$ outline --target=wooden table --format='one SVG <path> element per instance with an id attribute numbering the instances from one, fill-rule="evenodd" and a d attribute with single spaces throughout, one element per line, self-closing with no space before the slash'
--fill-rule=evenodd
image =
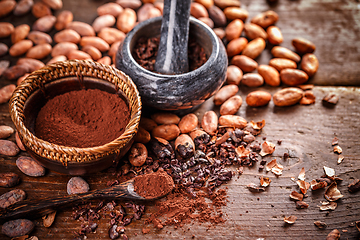
<path id="1" fill-rule="evenodd" d="M 267 160 L 275 158 L 284 166 L 283 174 L 277 178 L 271 173 L 259 172 L 258 167 L 246 168 L 240 177 L 236 176 L 225 185 L 228 189 L 228 204 L 223 208 L 227 221 L 209 229 L 207 224 L 192 223 L 178 229 L 168 226 L 161 230 L 155 230 L 150 225 L 151 232 L 145 235 L 141 233 L 145 221 L 154 210 L 154 203 L 147 205 L 145 216 L 139 221 L 135 221 L 126 227 L 126 233 L 130 239 L 325 239 L 328 233 L 335 228 L 341 232 L 341 239 L 360 239 L 360 233 L 353 224 L 360 219 L 360 193 L 350 194 L 346 186 L 355 179 L 360 177 L 360 124 L 360 66 L 360 5 L 359 1 L 280 0 L 275 4 L 270 5 L 264 0 L 242 0 L 242 7 L 249 11 L 249 18 L 260 12 L 271 9 L 277 12 L 280 18 L 276 25 L 281 29 L 284 36 L 283 46 L 291 48 L 291 38 L 304 37 L 314 42 L 317 47 L 315 53 L 320 63 L 319 70 L 309 83 L 315 84 L 316 104 L 308 106 L 299 105 L 283 108 L 275 107 L 272 102 L 266 108 L 250 108 L 244 103 L 238 113 L 249 121 L 266 119 L 266 125 L 258 139 L 264 138 L 272 142 L 282 141 L 282 145 L 276 145 L 276 151 Z M 318 207 L 324 199 L 324 190 L 310 191 L 304 201 L 310 205 L 308 209 L 296 209 L 294 201 L 290 200 L 289 195 L 293 190 L 298 191 L 298 187 L 290 178 L 298 176 L 301 168 L 305 168 L 307 182 L 324 174 L 323 166 L 334 168 L 338 176 L 343 179 L 338 188 L 344 196 L 338 203 L 338 207 L 333 211 L 320 211 Z M 34 178 L 26 176 L 17 169 L 15 161 L 18 157 L 8 157 L 0 156 L 1 172 L 13 171 L 21 175 L 22 183 L 16 187 L 26 191 L 28 199 L 46 196 L 55 196 L 66 193 L 66 184 L 71 176 L 48 171 L 44 177 Z M 71 218 L 71 209 L 59 211 L 53 225 L 49 228 L 43 227 L 41 218 L 36 220 L 36 228 L 31 234 L 43 239 L 72 239 L 74 231 L 78 231 L 81 224 Z M 74 19 L 91 23 L 96 17 L 96 8 L 107 1 L 76 1 L 64 0 L 64 8 L 74 12 Z M 84 178 L 90 185 L 91 189 L 105 188 L 107 182 L 117 177 L 104 171 Z M 272 181 L 266 191 L 261 193 L 252 193 L 245 186 L 251 182 L 258 183 L 260 175 L 268 176 Z M 96 231 L 87 235 L 88 239 L 108 239 L 109 218 L 102 218 Z M 339 103 L 333 108 L 325 107 L 320 100 L 329 92 L 334 92 L 340 95 Z M 333 153 L 331 142 L 335 135 L 339 140 L 339 144 L 343 150 L 344 161 L 337 165 L 337 154 Z M 8 111 L 8 105 L 3 103 L 0 107 L 0 124 L 13 126 Z M 17 25 L 24 22 L 30 24 L 35 20 L 31 15 L 20 18 L 9 16 L 0 21 L 10 21 Z M 196 111 L 200 119 L 206 110 L 213 109 L 218 112 L 218 107 L 214 107 L 211 98 Z M 272 56 L 267 48 L 258 59 L 259 63 L 266 64 Z M 283 217 L 293 215 L 299 217 L 293 225 L 284 224 Z M 321 230 L 312 223 L 318 220 L 326 222 L 328 228 Z M 239 94 L 245 99 L 247 93 L 254 90 L 241 86 Z M 273 94 L 281 88 L 262 87 Z M 1 77 L 0 87 L 10 83 Z M 282 157 L 286 151 L 291 157 L 286 161 Z M 10 189 L 0 188 L 1 195 Z M 4 235 L 0 235 L 0 239 L 8 239 Z M 11 59 L 13 64 L 17 59 Z M 9 138 L 14 141 L 14 135 Z M 27 155 L 23 152 L 19 155 Z M 6 38 L 4 42 L 9 43 Z"/>

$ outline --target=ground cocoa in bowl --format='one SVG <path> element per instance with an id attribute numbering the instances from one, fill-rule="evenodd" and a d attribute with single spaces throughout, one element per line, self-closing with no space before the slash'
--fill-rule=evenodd
<path id="1" fill-rule="evenodd" d="M 145 198 L 155 198 L 163 196 L 169 193 L 174 187 L 174 183 L 172 177 L 165 172 L 161 167 L 157 172 L 155 172 L 148 174 L 138 176 L 134 178 L 134 188 L 136 193 Z"/>
<path id="2" fill-rule="evenodd" d="M 114 140 L 123 133 L 130 119 L 130 113 L 128 105 L 120 96 L 97 89 L 84 89 L 76 91 L 72 91 L 56 96 L 48 101 L 41 109 L 36 119 L 35 128 L 35 135 L 39 138 L 52 143 L 72 147 L 90 147 L 101 146 Z"/>

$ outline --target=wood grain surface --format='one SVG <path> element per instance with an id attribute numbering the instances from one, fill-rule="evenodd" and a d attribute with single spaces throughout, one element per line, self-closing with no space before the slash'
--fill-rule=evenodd
<path id="1" fill-rule="evenodd" d="M 283 46 L 291 48 L 291 40 L 295 37 L 304 37 L 315 43 L 316 47 L 315 55 L 319 58 L 320 67 L 316 75 L 309 81 L 315 85 L 316 104 L 308 106 L 297 105 L 283 108 L 274 106 L 272 102 L 267 106 L 260 108 L 250 108 L 244 103 L 237 114 L 248 120 L 258 121 L 265 119 L 266 125 L 258 139 L 265 138 L 272 142 L 282 141 L 281 145 L 276 144 L 276 151 L 265 159 L 275 159 L 284 166 L 283 174 L 278 178 L 271 173 L 259 172 L 257 164 L 251 168 L 246 168 L 241 176 L 236 176 L 224 186 L 228 188 L 228 204 L 223 208 L 227 221 L 214 227 L 196 222 L 176 229 L 170 225 L 161 230 L 156 230 L 150 225 L 144 225 L 144 221 L 155 211 L 154 202 L 146 204 L 145 216 L 140 220 L 134 221 L 126 227 L 126 233 L 130 239 L 302 239 L 325 239 L 330 230 L 337 229 L 341 232 L 341 239 L 360 239 L 360 233 L 353 224 L 360 219 L 360 193 L 348 193 L 347 186 L 353 179 L 360 178 L 360 87 L 360 40 L 360 2 L 353 0 L 280 0 L 273 5 L 264 0 L 241 0 L 242 7 L 249 11 L 249 18 L 260 12 L 271 9 L 277 12 L 280 17 L 277 25 L 282 31 L 284 38 Z M 337 201 L 338 207 L 333 211 L 320 211 L 318 206 L 324 201 L 324 190 L 309 191 L 304 201 L 310 205 L 308 209 L 296 209 L 295 204 L 289 197 L 291 192 L 300 190 L 290 177 L 297 177 L 302 167 L 306 169 L 306 180 L 310 181 L 324 174 L 323 166 L 332 167 L 343 180 L 338 187 L 344 197 Z M 22 183 L 16 187 L 26 191 L 28 200 L 50 196 L 56 196 L 66 193 L 66 183 L 72 177 L 47 170 L 45 177 L 35 178 L 29 177 L 21 173 L 16 166 L 15 161 L 18 157 L 8 157 L 0 156 L 0 172 L 12 171 L 21 175 Z M 72 219 L 71 209 L 65 209 L 57 213 L 55 223 L 49 228 L 42 227 L 42 219 L 35 220 L 36 228 L 31 234 L 41 239 L 72 239 L 80 228 L 81 223 Z M 101 0 L 72 1 L 64 0 L 64 8 L 74 12 L 74 20 L 84 21 L 90 23 L 96 18 L 96 8 L 109 1 Z M 105 188 L 108 181 L 116 179 L 116 175 L 108 171 L 104 171 L 83 177 L 93 190 Z M 109 216 L 101 219 L 95 233 L 87 234 L 87 239 L 108 239 Z M 260 176 L 268 176 L 272 181 L 270 185 L 263 193 L 252 193 L 245 186 L 251 182 L 258 183 Z M 340 95 L 339 103 L 333 108 L 325 107 L 320 100 L 329 92 L 334 92 Z M 22 17 L 10 16 L 0 19 L 0 21 L 10 21 L 16 26 L 22 23 L 32 24 L 36 18 L 29 15 Z M 0 124 L 13 126 L 8 110 L 8 104 L 0 104 Z M 335 135 L 339 140 L 339 144 L 343 150 L 344 161 L 337 165 L 337 154 L 333 153 L 331 142 Z M 214 106 L 211 98 L 195 112 L 200 120 L 205 110 L 214 109 L 218 114 L 219 108 Z M 260 64 L 267 64 L 271 56 L 269 48 L 257 59 Z M 293 225 L 284 224 L 283 217 L 293 215 L 299 217 Z M 245 100 L 246 94 L 255 89 L 241 87 L 238 94 Z M 313 222 L 318 220 L 323 221 L 328 225 L 326 229 L 318 229 Z M 272 94 L 281 88 L 261 87 Z M 150 227 L 150 233 L 144 235 L 141 231 L 143 227 Z M 1 77 L 0 87 L 11 82 Z M 13 65 L 17 59 L 6 56 L 0 59 L 10 59 Z M 283 156 L 286 151 L 291 157 L 284 161 Z M 10 190 L 5 188 L 0 188 L 0 195 Z M 5 236 L 0 234 L 0 239 L 10 239 Z M 9 38 L 0 40 L 9 44 Z M 14 141 L 14 134 L 9 139 Z M 118 201 L 122 205 L 126 202 Z M 28 155 L 23 152 L 19 155 Z"/>

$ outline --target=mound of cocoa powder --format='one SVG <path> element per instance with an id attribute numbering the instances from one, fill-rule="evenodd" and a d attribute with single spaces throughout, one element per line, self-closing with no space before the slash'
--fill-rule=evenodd
<path id="1" fill-rule="evenodd" d="M 134 188 L 136 193 L 145 198 L 155 198 L 166 195 L 167 194 L 174 188 L 174 183 L 172 177 L 167 174 L 161 167 L 157 172 L 155 172 L 148 174 L 138 176 L 134 178 Z"/>
<path id="2" fill-rule="evenodd" d="M 57 96 L 49 100 L 41 109 L 36 119 L 35 128 L 35 135 L 43 140 L 60 145 L 75 147 L 91 147 L 103 145 L 112 141 L 121 135 L 124 131 L 130 119 L 130 115 L 129 108 L 124 100 L 120 96 L 97 89 L 84 89 L 77 91 L 71 91 Z"/>

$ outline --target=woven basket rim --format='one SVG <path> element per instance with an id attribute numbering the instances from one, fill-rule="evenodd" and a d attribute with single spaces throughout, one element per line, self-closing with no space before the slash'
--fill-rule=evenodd
<path id="1" fill-rule="evenodd" d="M 141 103 L 139 93 L 136 86 L 129 76 L 114 67 L 88 60 L 67 60 L 67 61 L 52 63 L 30 74 L 15 90 L 10 100 L 10 114 L 13 122 L 20 136 L 23 140 L 24 145 L 41 157 L 61 162 L 67 166 L 67 162 L 79 162 L 94 161 L 98 160 L 102 157 L 119 152 L 133 137 L 137 132 L 141 114 Z M 25 116 L 23 111 L 25 106 L 26 100 L 37 90 L 46 83 L 70 77 L 78 77 L 79 74 L 85 77 L 90 77 L 106 81 L 115 85 L 115 88 L 122 91 L 127 98 L 130 111 L 130 119 L 123 133 L 117 138 L 110 142 L 100 146 L 80 148 L 60 145 L 48 142 L 37 137 L 25 126 L 24 121 Z M 45 79 L 43 75 L 47 76 L 51 75 L 52 79 Z M 40 151 L 44 154 L 38 154 L 37 151 Z M 110 75 L 113 82 L 109 81 Z"/>

